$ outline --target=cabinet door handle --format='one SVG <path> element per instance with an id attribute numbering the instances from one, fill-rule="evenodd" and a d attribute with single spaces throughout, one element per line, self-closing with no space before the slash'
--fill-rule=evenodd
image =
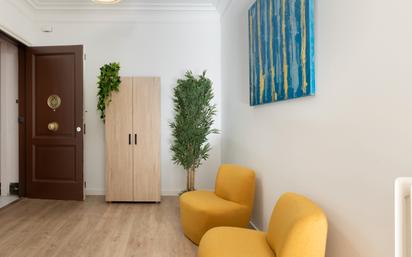
<path id="1" fill-rule="evenodd" d="M 137 134 L 135 134 L 135 145 L 137 145 Z"/>
<path id="2" fill-rule="evenodd" d="M 131 145 L 131 134 L 129 134 L 129 145 Z"/>

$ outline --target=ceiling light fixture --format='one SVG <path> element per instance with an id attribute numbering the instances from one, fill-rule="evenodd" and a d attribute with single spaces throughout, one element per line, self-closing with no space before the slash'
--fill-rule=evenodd
<path id="1" fill-rule="evenodd" d="M 98 4 L 116 4 L 120 2 L 122 0 L 91 0 L 94 2 Z"/>

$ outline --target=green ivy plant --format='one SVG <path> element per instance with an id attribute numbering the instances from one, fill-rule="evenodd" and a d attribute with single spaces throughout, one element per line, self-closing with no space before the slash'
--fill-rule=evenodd
<path id="1" fill-rule="evenodd" d="M 111 96 L 113 91 L 118 92 L 121 81 L 119 74 L 120 68 L 120 63 L 110 63 L 103 65 L 100 69 L 100 74 L 98 77 L 98 102 L 97 107 L 100 112 L 100 117 L 104 123 L 105 121 L 105 113 L 107 105 L 111 102 Z"/>
<path id="2" fill-rule="evenodd" d="M 212 134 L 219 134 L 218 130 L 213 128 L 214 118 L 217 112 L 216 105 L 211 103 L 214 97 L 212 86 L 212 81 L 206 77 L 206 72 L 198 76 L 194 76 L 192 72 L 188 71 L 183 79 L 179 79 L 176 86 L 173 91 L 174 95 L 173 99 L 175 115 L 175 120 L 170 123 L 173 138 L 171 148 L 173 154 L 172 159 L 174 163 L 181 166 L 186 170 L 187 176 L 187 187 L 186 191 L 191 191 L 195 190 L 195 170 L 200 166 L 202 161 L 208 159 L 211 147 L 208 141 L 208 136 Z"/>

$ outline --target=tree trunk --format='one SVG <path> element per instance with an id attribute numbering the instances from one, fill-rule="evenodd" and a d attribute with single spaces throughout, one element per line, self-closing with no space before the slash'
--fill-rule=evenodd
<path id="1" fill-rule="evenodd" d="M 195 191 L 195 169 L 193 168 L 191 168 L 187 170 L 187 191 Z"/>
<path id="2" fill-rule="evenodd" d="M 195 189 L 195 168 L 192 168 L 191 171 L 191 184 L 190 182 L 191 186 L 191 191 L 194 191 Z"/>
<path id="3" fill-rule="evenodd" d="M 186 190 L 187 192 L 190 191 L 190 169 L 188 169 L 187 171 L 186 169 L 187 177 L 187 183 Z"/>

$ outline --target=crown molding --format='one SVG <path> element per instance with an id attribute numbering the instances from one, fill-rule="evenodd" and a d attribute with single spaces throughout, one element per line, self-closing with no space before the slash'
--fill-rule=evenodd
<path id="1" fill-rule="evenodd" d="M 154 3 L 137 3 L 131 0 L 123 0 L 121 3 L 114 6 L 101 5 L 97 5 L 87 1 L 79 0 L 55 1 L 25 0 L 5 0 L 16 7 L 22 13 L 33 22 L 47 24 L 57 22 L 67 23 L 86 22 L 131 22 L 135 23 L 144 22 L 156 23 L 163 22 L 213 22 L 221 18 L 234 0 L 211 0 L 207 3 L 191 3 L 187 0 L 177 0 L 173 3 L 170 2 L 162 4 L 158 1 Z"/>
<path id="2" fill-rule="evenodd" d="M 220 2 L 224 2 L 227 0 L 215 0 L 208 3 L 186 3 L 182 2 L 168 3 L 160 3 L 136 2 L 128 0 L 124 0 L 118 4 L 112 5 L 107 5 L 97 4 L 91 1 L 78 1 L 42 2 L 38 0 L 23 0 L 26 2 L 34 9 L 38 11 L 45 11 L 80 10 L 94 10 L 117 11 L 203 11 L 201 12 L 210 11 L 217 11 L 217 6 Z"/>
<path id="3" fill-rule="evenodd" d="M 34 20 L 39 24 L 49 24 L 68 23 L 72 24 L 81 23 L 148 23 L 152 24 L 171 23 L 204 23 L 219 22 L 219 15 L 216 11 L 212 12 L 163 12 L 156 11 L 152 12 L 146 11 L 131 11 L 127 12 L 109 11 L 55 11 L 53 12 L 47 12 L 36 15 L 39 17 Z"/>
<path id="4" fill-rule="evenodd" d="M 216 3 L 216 8 L 218 12 L 219 12 L 222 17 L 223 17 L 233 1 L 234 0 L 217 0 Z"/>

